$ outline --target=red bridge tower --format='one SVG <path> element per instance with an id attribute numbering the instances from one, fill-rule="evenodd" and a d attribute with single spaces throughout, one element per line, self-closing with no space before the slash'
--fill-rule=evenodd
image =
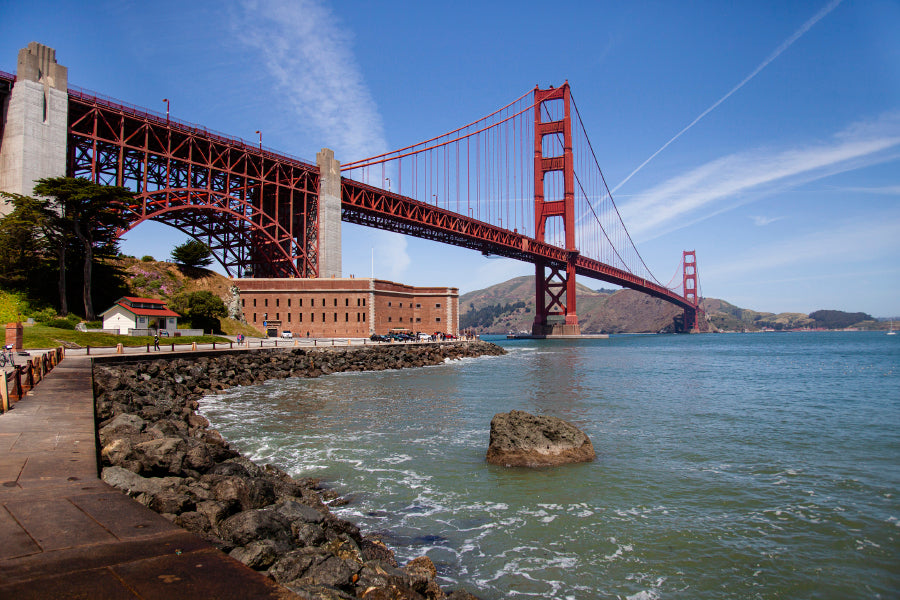
<path id="1" fill-rule="evenodd" d="M 574 189 L 574 171 L 570 109 L 570 89 L 567 81 L 562 87 L 545 90 L 534 88 L 534 161 L 535 239 L 544 243 L 547 220 L 551 217 L 562 217 L 566 249 L 568 253 L 567 263 L 564 269 L 540 260 L 536 262 L 536 312 L 532 332 L 534 336 L 557 335 L 581 335 L 576 310 L 576 260 L 579 254 L 575 244 Z M 563 197 L 547 199 L 545 195 L 545 175 L 552 172 L 561 172 L 563 179 Z M 544 103 L 561 99 L 564 106 L 564 115 L 561 120 L 543 121 L 543 115 L 551 112 L 544 109 Z M 562 142 L 563 154 L 556 156 L 544 156 L 544 139 L 548 136 L 554 136 Z M 549 147 L 558 147 L 560 143 L 553 143 Z"/>

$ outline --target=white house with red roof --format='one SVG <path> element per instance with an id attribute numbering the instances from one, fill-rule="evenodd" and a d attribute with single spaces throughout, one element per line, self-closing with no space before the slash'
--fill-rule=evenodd
<path id="1" fill-rule="evenodd" d="M 165 301 L 156 299 L 136 297 L 121 297 L 114 306 L 100 314 L 103 320 L 103 330 L 110 329 L 118 330 L 120 335 L 127 335 L 133 330 L 149 330 L 146 334 L 154 334 L 158 330 L 166 330 L 169 336 L 174 336 L 177 326 L 177 320 L 179 314 L 167 308 Z"/>

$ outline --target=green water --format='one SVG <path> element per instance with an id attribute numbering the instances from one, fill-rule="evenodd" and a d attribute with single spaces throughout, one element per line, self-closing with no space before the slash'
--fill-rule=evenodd
<path id="1" fill-rule="evenodd" d="M 320 476 L 353 500 L 338 513 L 381 535 L 403 560 L 426 553 L 435 561 L 445 584 L 467 588 L 484 598 L 756 599 L 783 598 L 899 598 L 900 586 L 900 339 L 876 333 L 812 333 L 676 336 L 627 336 L 587 341 L 497 341 L 510 351 L 507 356 L 466 360 L 418 370 L 347 374 L 272 382 L 204 399 L 200 409 L 235 446 L 256 460 L 278 464 L 295 475 Z M 554 415 L 576 423 L 590 435 L 598 454 L 596 462 L 542 470 L 508 469 L 484 463 L 491 416 L 512 409 Z"/>

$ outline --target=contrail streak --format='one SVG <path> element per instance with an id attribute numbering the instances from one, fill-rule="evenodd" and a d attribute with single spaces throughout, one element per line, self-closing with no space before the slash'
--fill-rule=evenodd
<path id="1" fill-rule="evenodd" d="M 806 22 L 788 38 L 747 76 L 727 93 L 704 111 L 689 124 L 668 141 L 641 164 L 613 189 L 611 193 L 617 190 L 628 181 L 659 154 L 707 115 L 740 89 L 780 55 L 805 33 L 840 4 L 843 0 L 832 0 L 815 15 Z"/>

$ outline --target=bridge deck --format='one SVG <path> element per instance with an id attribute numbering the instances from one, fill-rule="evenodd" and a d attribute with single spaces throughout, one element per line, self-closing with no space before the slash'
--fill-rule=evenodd
<path id="1" fill-rule="evenodd" d="M 298 598 L 294 594 L 238 562 L 98 479 L 98 456 L 93 409 L 91 362 L 89 358 L 67 358 L 8 413 L 0 417 L 0 598 L 188 599 L 211 598 Z"/>

